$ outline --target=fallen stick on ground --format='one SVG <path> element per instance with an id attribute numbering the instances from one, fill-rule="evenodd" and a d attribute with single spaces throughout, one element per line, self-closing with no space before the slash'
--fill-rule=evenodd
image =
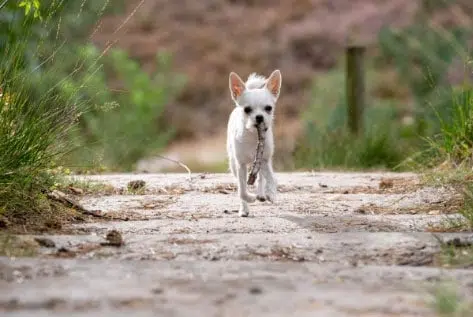
<path id="1" fill-rule="evenodd" d="M 258 140 L 256 150 L 255 158 L 250 170 L 247 182 L 248 185 L 252 185 L 255 183 L 257 175 L 260 170 L 262 162 L 263 154 L 265 143 L 265 133 L 267 129 L 263 121 L 262 123 L 261 123 L 257 126 Z"/>
<path id="2" fill-rule="evenodd" d="M 160 155 L 155 155 L 158 157 L 162 159 L 167 160 L 171 162 L 175 163 L 183 168 L 188 172 L 189 180 L 190 181 L 192 181 L 192 173 L 189 167 L 183 163 L 179 161 L 173 159 Z"/>
<path id="3" fill-rule="evenodd" d="M 64 193 L 58 190 L 54 190 L 46 195 L 48 196 L 48 197 L 65 205 L 68 207 L 73 208 L 77 210 L 83 214 L 101 218 L 105 218 L 109 217 L 96 210 L 88 210 L 81 205 L 81 204 L 70 197 L 69 197 Z"/>

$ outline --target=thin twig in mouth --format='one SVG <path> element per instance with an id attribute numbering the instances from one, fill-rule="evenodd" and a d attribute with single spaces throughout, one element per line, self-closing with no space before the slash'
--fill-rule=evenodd
<path id="1" fill-rule="evenodd" d="M 266 131 L 268 130 L 264 122 L 262 122 L 256 126 L 258 134 L 258 140 L 256 150 L 255 158 L 250 170 L 247 182 L 248 185 L 252 185 L 255 183 L 257 175 L 260 170 L 262 161 L 265 142 Z"/>

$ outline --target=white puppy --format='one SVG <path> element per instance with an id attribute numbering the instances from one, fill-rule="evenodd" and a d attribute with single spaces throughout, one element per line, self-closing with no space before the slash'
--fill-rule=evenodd
<path id="1" fill-rule="evenodd" d="M 231 171 L 238 181 L 238 192 L 240 199 L 239 216 L 246 217 L 249 213 L 248 203 L 255 202 L 256 199 L 263 201 L 268 200 L 274 203 L 277 186 L 272 167 L 272 158 L 274 150 L 274 144 L 272 126 L 275 107 L 279 96 L 282 78 L 280 70 L 274 70 L 268 79 L 254 73 L 250 75 L 245 84 L 236 73 L 231 72 L 229 76 L 229 86 L 232 98 L 236 106 L 230 116 L 227 131 L 227 149 Z M 266 140 L 263 155 L 263 161 L 258 175 L 257 190 L 257 195 L 248 192 L 247 185 L 247 166 L 254 161 L 257 143 L 257 131 L 256 126 L 263 122 L 266 126 Z"/>

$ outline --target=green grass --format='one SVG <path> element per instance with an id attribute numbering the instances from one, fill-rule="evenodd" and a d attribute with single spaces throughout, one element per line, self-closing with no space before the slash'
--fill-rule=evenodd
<path id="1" fill-rule="evenodd" d="M 445 161 L 440 170 L 430 170 L 424 171 L 421 175 L 421 182 L 424 186 L 437 187 L 449 187 L 453 189 L 458 198 L 458 217 L 447 217 L 440 225 L 436 225 L 431 228 L 432 231 L 441 232 L 461 232 L 473 230 L 473 172 L 470 167 L 464 166 L 458 167 L 454 167 L 449 161 Z"/>
<path id="2" fill-rule="evenodd" d="M 104 61 L 107 71 L 94 74 L 94 84 L 103 91 L 108 91 L 107 81 L 113 77 L 123 85 L 120 91 L 109 95 L 103 100 L 105 105 L 100 105 L 89 111 L 82 116 L 81 127 L 74 136 L 78 148 L 68 156 L 68 161 L 77 166 L 76 170 L 82 170 L 81 166 L 93 168 L 99 164 L 109 171 L 132 171 L 139 160 L 161 151 L 174 136 L 174 128 L 162 118 L 167 104 L 171 103 L 186 83 L 185 77 L 172 71 L 172 56 L 163 52 L 156 52 L 156 70 L 149 74 L 126 52 L 120 49 L 115 48 L 110 50 Z M 92 61 L 99 58 L 100 52 L 90 44 L 86 49 L 87 54 Z"/>
<path id="3" fill-rule="evenodd" d="M 109 5 L 116 7 L 120 0 L 80 1 L 47 0 L 39 2 L 40 8 L 25 17 L 24 8 L 19 8 L 15 2 L 8 2 L 0 11 L 0 223 L 8 224 L 7 230 L 18 232 L 31 230 L 40 231 L 60 228 L 64 222 L 72 221 L 79 217 L 74 211 L 49 200 L 47 193 L 58 187 L 66 189 L 70 184 L 66 183 L 58 167 L 65 166 L 75 170 L 131 170 L 138 159 L 160 151 L 172 136 L 172 128 L 162 117 L 164 108 L 184 85 L 185 78 L 171 72 L 171 55 L 158 52 L 156 56 L 157 70 L 151 74 L 146 73 L 137 62 L 121 50 L 113 49 L 101 51 L 89 43 L 89 35 L 98 21 L 108 10 Z M 107 86 L 111 77 L 118 79 L 123 89 L 117 94 Z M 89 191 L 106 192 L 104 188 L 88 188 Z"/>
<path id="4" fill-rule="evenodd" d="M 437 96 L 436 103 L 429 106 L 422 105 L 422 114 L 416 114 L 417 109 L 411 110 L 412 123 L 404 123 L 402 118 L 407 106 L 395 97 L 402 96 L 404 88 L 399 87 L 399 92 L 390 86 L 396 85 L 396 81 L 389 82 L 389 87 L 383 87 L 383 70 L 370 66 L 367 70 L 367 100 L 363 115 L 363 129 L 359 135 L 354 135 L 347 130 L 347 106 L 344 95 L 344 74 L 341 68 L 337 68 L 317 78 L 313 89 L 313 101 L 301 118 L 305 124 L 304 134 L 298 141 L 295 158 L 297 168 L 317 168 L 358 169 L 367 170 L 374 169 L 427 171 L 446 162 L 453 168 L 472 167 L 473 131 L 473 87 L 465 84 L 457 87 L 440 87 L 432 93 Z"/>
<path id="5" fill-rule="evenodd" d="M 436 260 L 437 265 L 446 268 L 465 268 L 465 269 L 473 267 L 473 246 L 468 243 L 461 243 L 461 241 L 452 240 L 448 243 L 441 241 L 441 252 L 437 255 Z"/>
<path id="6" fill-rule="evenodd" d="M 452 88 L 449 91 L 449 97 L 443 104 L 443 108 L 448 108 L 449 112 L 433 110 L 436 116 L 440 129 L 438 133 L 424 138 L 427 144 L 426 149 L 418 154 L 416 158 L 418 165 L 423 165 L 428 168 L 435 168 L 442 164 L 452 170 L 461 170 L 470 169 L 473 165 L 472 155 L 473 143 L 473 86 L 464 86 L 466 87 Z"/>
<path id="7" fill-rule="evenodd" d="M 2 35 L 0 65 L 0 87 L 2 94 L 0 98 L 0 217 L 7 230 L 18 232 L 31 230 L 38 231 L 59 229 L 63 222 L 71 221 L 78 216 L 75 212 L 49 200 L 47 194 L 57 181 L 56 176 L 49 171 L 55 161 L 59 161 L 74 148 L 69 135 L 76 128 L 79 116 L 90 108 L 87 99 L 80 98 L 82 90 L 87 84 L 86 79 L 75 86 L 70 86 L 68 81 L 74 74 L 64 76 L 55 66 L 56 61 L 53 55 L 42 55 L 45 51 L 45 47 L 54 43 L 36 39 L 36 31 L 54 29 L 56 21 L 53 17 L 61 11 L 60 3 L 54 1 L 49 7 L 42 7 L 42 20 L 36 19 L 31 15 L 24 17 L 21 11 L 15 11 L 15 7 L 8 7 L 15 21 L 20 21 L 19 24 L 2 29 Z M 83 73 L 94 73 L 97 66 L 84 69 Z M 54 53 L 58 54 L 63 46 L 56 44 Z M 31 68 L 32 61 L 43 61 L 38 66 Z M 46 82 L 50 84 L 46 89 L 38 89 Z M 82 64 L 79 57 L 77 61 L 77 71 Z M 49 52 L 51 47 L 46 47 Z"/>
<path id="8" fill-rule="evenodd" d="M 440 1 L 433 6 L 430 2 L 421 4 L 415 22 L 402 29 L 386 27 L 379 31 L 376 55 L 366 54 L 366 99 L 363 118 L 364 130 L 357 136 L 349 134 L 347 127 L 344 72 L 344 64 L 315 78 L 312 101 L 302 117 L 307 127 L 296 152 L 296 164 L 298 168 L 386 169 L 393 170 L 409 169 L 419 171 L 433 168 L 446 161 L 456 167 L 471 166 L 473 141 L 472 85 L 467 83 L 471 72 L 468 62 L 471 58 L 467 43 L 472 31 L 460 24 L 446 26 L 430 23 L 438 9 L 447 10 L 452 2 Z M 454 64 L 458 60 L 464 61 L 465 69 L 457 69 Z M 407 125 L 403 119 L 406 113 L 413 121 Z M 450 81 L 452 71 L 457 79 Z M 457 7 L 457 12 L 461 11 L 462 7 Z"/>
<path id="9" fill-rule="evenodd" d="M 431 304 L 433 310 L 434 310 L 438 317 L 468 317 L 473 315 L 473 303 L 465 301 L 453 285 L 452 283 L 442 283 L 436 287 L 433 293 L 433 300 Z"/>
<path id="10" fill-rule="evenodd" d="M 415 165 L 419 170 L 432 169 L 424 174 L 424 183 L 437 186 L 452 186 L 463 198 L 463 206 L 458 210 L 463 219 L 445 223 L 449 232 L 456 228 L 458 231 L 473 230 L 473 126 L 473 90 L 470 85 L 456 89 L 451 89 L 451 110 L 449 115 L 437 115 L 441 128 L 439 133 L 431 137 L 426 138 L 428 146 L 427 150 L 423 151 L 415 160 Z"/>
<path id="11" fill-rule="evenodd" d="M 368 84 L 367 90 L 368 96 L 363 118 L 363 129 L 359 135 L 352 135 L 347 128 L 347 107 L 344 95 L 344 73 L 341 68 L 335 69 L 317 78 L 313 92 L 313 101 L 303 116 L 305 127 L 304 135 L 298 141 L 295 156 L 295 162 L 296 168 L 336 169 L 384 169 L 397 170 L 402 169 L 401 164 L 415 148 L 416 136 L 411 126 L 402 124 L 399 118 L 402 108 L 400 104 L 392 100 L 376 96 L 374 90 L 387 90 L 377 84 L 380 80 L 381 72 L 369 67 L 366 76 Z M 397 93 L 390 91 L 389 96 Z"/>
<path id="12" fill-rule="evenodd" d="M 466 230 L 473 230 L 473 183 L 469 182 L 470 183 L 467 183 L 463 189 L 464 204 L 463 205 L 459 212 L 463 216 L 464 220 L 464 226 Z"/>
<path id="13" fill-rule="evenodd" d="M 54 186 L 54 188 L 69 194 L 78 195 L 109 195 L 116 194 L 120 191 L 113 186 L 105 183 L 87 180 L 78 179 L 72 176 L 61 175 L 57 182 Z"/>
<path id="14" fill-rule="evenodd" d="M 347 169 L 361 169 L 365 170 L 374 169 L 393 169 L 397 167 L 404 157 L 400 145 L 395 142 L 392 136 L 384 131 L 377 132 L 367 132 L 361 137 L 354 136 L 342 129 L 337 131 L 323 132 L 314 131 L 303 141 L 305 144 L 310 143 L 314 146 L 305 147 L 298 149 L 296 156 L 297 167 L 307 167 L 324 169 L 329 168 L 341 167 Z"/>

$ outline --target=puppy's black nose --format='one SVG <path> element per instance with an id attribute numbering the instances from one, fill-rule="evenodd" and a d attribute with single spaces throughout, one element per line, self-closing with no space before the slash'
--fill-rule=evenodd
<path id="1" fill-rule="evenodd" d="M 262 115 L 257 115 L 255 118 L 257 124 L 259 124 L 263 122 L 264 118 Z"/>

